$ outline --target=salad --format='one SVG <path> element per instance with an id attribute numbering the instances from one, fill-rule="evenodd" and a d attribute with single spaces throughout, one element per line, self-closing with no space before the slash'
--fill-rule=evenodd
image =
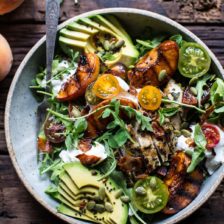
<path id="1" fill-rule="evenodd" d="M 180 34 L 172 35 L 162 34 L 148 28 L 139 36 L 132 39 L 117 19 L 110 15 L 96 15 L 90 18 L 82 18 L 70 24 L 59 31 L 58 48 L 53 64 L 51 80 L 46 81 L 46 69 L 41 69 L 30 86 L 38 100 L 47 94 L 49 103 L 48 114 L 39 132 L 37 142 L 40 175 L 47 175 L 53 183 L 46 189 L 46 193 L 59 202 L 58 212 L 79 219 L 102 224 L 150 223 L 158 216 L 175 214 L 187 206 L 198 194 L 203 181 L 217 169 L 224 161 L 224 115 L 224 81 L 212 72 L 211 65 L 211 58 L 201 44 L 185 41 Z M 46 92 L 46 85 L 50 91 Z"/>

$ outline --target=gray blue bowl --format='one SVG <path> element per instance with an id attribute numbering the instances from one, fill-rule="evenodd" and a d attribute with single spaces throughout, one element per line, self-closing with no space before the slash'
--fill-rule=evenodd
<path id="1" fill-rule="evenodd" d="M 57 203 L 44 193 L 44 191 L 50 183 L 48 177 L 40 177 L 38 171 L 36 140 L 36 115 L 37 103 L 29 88 L 31 82 L 38 70 L 39 66 L 45 64 L 45 42 L 46 38 L 44 35 L 29 52 L 24 59 L 18 69 L 15 75 L 10 88 L 7 100 L 5 115 L 5 127 L 6 139 L 9 152 L 11 158 L 18 175 L 28 190 L 40 204 L 61 219 L 71 224 L 81 224 L 88 223 L 59 214 L 56 209 Z M 61 24 L 58 29 L 60 29 L 69 23 L 82 17 L 86 17 L 96 14 L 112 14 L 118 17 L 120 21 L 124 24 L 130 34 L 134 36 L 142 32 L 147 25 L 157 30 L 170 34 L 170 35 L 179 33 L 183 35 L 185 40 L 197 42 L 203 46 L 209 54 L 212 60 L 212 69 L 218 76 L 223 77 L 224 71 L 220 63 L 215 56 L 202 41 L 187 29 L 172 20 L 158 14 L 143 10 L 124 8 L 111 8 L 88 12 L 75 17 Z M 224 164 L 216 172 L 203 183 L 201 190 L 199 194 L 190 205 L 175 215 L 158 219 L 154 223 L 160 224 L 165 223 L 167 224 L 176 223 L 188 216 L 196 210 L 210 197 L 222 180 L 224 176 Z"/>

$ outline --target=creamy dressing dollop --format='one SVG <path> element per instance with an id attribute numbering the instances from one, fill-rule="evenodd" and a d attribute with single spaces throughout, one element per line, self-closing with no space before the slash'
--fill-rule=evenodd
<path id="1" fill-rule="evenodd" d="M 107 157 L 108 156 L 105 148 L 102 144 L 98 142 L 94 142 L 94 143 L 91 148 L 91 149 L 85 152 L 82 151 L 78 149 L 64 150 L 61 151 L 59 155 L 59 156 L 62 160 L 62 161 L 66 163 L 80 161 L 77 157 L 79 155 L 85 154 L 86 155 L 99 157 L 100 158 L 97 164 L 105 160 Z"/>

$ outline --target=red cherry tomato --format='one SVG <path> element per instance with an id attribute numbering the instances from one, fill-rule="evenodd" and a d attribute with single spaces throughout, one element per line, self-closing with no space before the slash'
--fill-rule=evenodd
<path id="1" fill-rule="evenodd" d="M 213 125 L 207 124 L 203 124 L 202 126 L 202 130 L 204 134 L 207 141 L 207 143 L 206 147 L 209 151 L 210 150 L 216 146 L 219 142 L 220 140 L 220 136 L 218 128 L 217 128 Z"/>

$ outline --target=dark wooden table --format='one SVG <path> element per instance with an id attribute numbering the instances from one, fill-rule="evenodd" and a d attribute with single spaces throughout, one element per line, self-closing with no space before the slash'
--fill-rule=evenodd
<path id="1" fill-rule="evenodd" d="M 56 218 L 36 202 L 26 190 L 16 175 L 8 154 L 5 140 L 4 129 L 4 110 L 8 90 L 13 77 L 18 66 L 26 54 L 30 49 L 45 33 L 44 20 L 44 0 L 26 0 L 24 4 L 14 12 L 4 16 L 0 17 L 0 33 L 4 35 L 8 40 L 13 50 L 14 60 L 12 69 L 8 77 L 2 82 L 0 82 L 0 224 L 49 224 L 54 223 L 59 224 L 64 223 Z M 202 39 L 210 48 L 224 65 L 224 4 L 223 0 L 122 0 L 81 0 L 80 7 L 74 8 L 74 0 L 64 0 L 61 13 L 60 21 L 63 21 L 73 16 L 90 10 L 108 7 L 128 7 L 139 8 L 153 11 L 167 16 L 181 23 Z M 224 224 L 224 180 L 211 198 L 197 211 L 190 217 L 181 223 L 186 224 L 197 224 L 201 223 L 206 224 Z"/>

